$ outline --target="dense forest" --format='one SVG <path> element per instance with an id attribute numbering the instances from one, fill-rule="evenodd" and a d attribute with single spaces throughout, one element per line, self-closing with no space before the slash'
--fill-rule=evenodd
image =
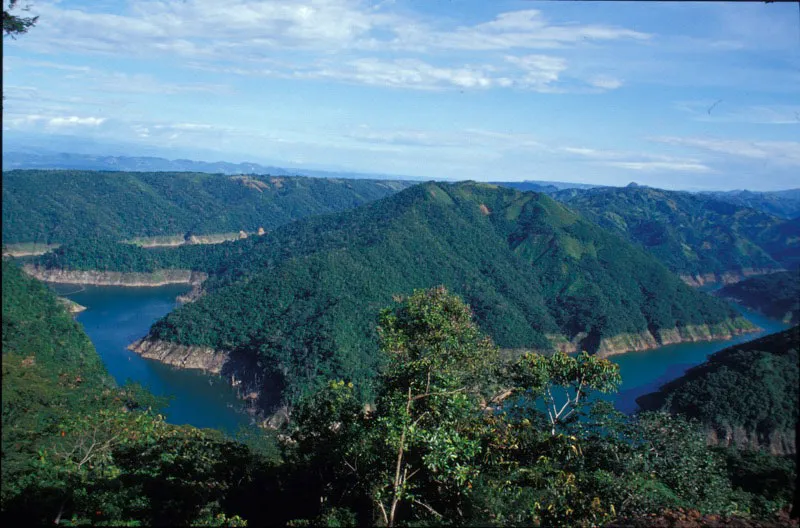
<path id="1" fill-rule="evenodd" d="M 256 232 L 260 227 L 269 230 L 298 218 L 348 209 L 391 194 L 410 185 L 407 181 L 341 180 L 300 177 L 232 176 L 216 174 L 169 172 L 129 172 L 14 170 L 2 173 L 2 243 L 61 243 L 78 241 L 85 238 L 103 237 L 119 241 L 136 237 L 234 232 Z"/>
<path id="2" fill-rule="evenodd" d="M 510 362 L 498 361 L 499 349 L 476 326 L 471 309 L 443 288 L 416 291 L 379 312 L 376 349 L 383 358 L 372 407 L 363 408 L 349 380 L 332 381 L 300 402 L 294 420 L 277 437 L 263 431 L 243 432 L 238 439 L 224 438 L 219 432 L 166 424 L 158 411 L 160 403 L 138 386 L 114 387 L 84 333 L 43 285 L 23 275 L 13 263 L 3 262 L 2 520 L 13 525 L 291 526 L 430 525 L 643 526 L 684 515 L 698 522 L 734 522 L 741 526 L 776 526 L 788 524 L 787 510 L 794 490 L 795 466 L 789 459 L 707 447 L 702 431 L 679 416 L 653 412 L 627 418 L 591 394 L 614 391 L 620 382 L 617 366 L 598 357 L 525 354 Z"/>
<path id="3" fill-rule="evenodd" d="M 703 193 L 719 200 L 755 209 L 784 218 L 789 219 L 800 217 L 800 188 L 797 188 L 780 191 L 760 192 L 745 190 L 729 191 L 716 191 Z"/>
<path id="4" fill-rule="evenodd" d="M 2 261 L 2 519 L 18 526 L 63 524 L 68 525 L 189 525 L 241 526 L 239 517 L 224 515 L 227 490 L 238 483 L 245 494 L 250 476 L 269 467 L 277 452 L 269 438 L 259 439 L 259 455 L 242 443 L 224 439 L 220 432 L 166 424 L 158 411 L 163 404 L 138 386 L 115 386 L 85 333 L 44 285 L 24 275 L 13 263 Z"/>
<path id="5" fill-rule="evenodd" d="M 745 306 L 758 311 L 770 317 L 795 324 L 800 323 L 800 270 L 785 272 L 779 272 L 750 278 L 740 282 L 726 286 L 716 293 L 721 296 L 731 299 Z"/>
<path id="6" fill-rule="evenodd" d="M 713 274 L 736 273 L 750 269 L 788 269 L 799 264 L 800 248 L 792 236 L 799 228 L 796 221 L 786 221 L 755 209 L 722 201 L 713 197 L 676 191 L 668 191 L 638 186 L 629 186 L 624 188 L 608 187 L 584 190 L 568 189 L 554 193 L 554 197 L 579 211 L 590 220 L 642 246 L 674 272 L 686 276 Z"/>
<path id="7" fill-rule="evenodd" d="M 371 394 L 370 382 L 379 368 L 374 342 L 374 315 L 396 295 L 441 283 L 459 294 L 472 306 L 480 326 L 504 349 L 577 349 L 610 353 L 651 346 L 684 338 L 723 336 L 751 327 L 725 303 L 689 288 L 645 251 L 596 226 L 544 195 L 473 183 L 420 185 L 351 211 L 293 222 L 263 237 L 205 247 L 147 250 L 126 245 L 88 241 L 64 247 L 38 260 L 40 265 L 70 269 L 150 270 L 171 267 L 210 272 L 204 297 L 169 314 L 153 326 L 149 338 L 259 355 L 270 383 L 282 386 L 285 400 L 291 404 L 332 376 L 352 379 L 364 399 Z"/>
<path id="8" fill-rule="evenodd" d="M 720 442 L 764 446 L 776 452 L 794 454 L 796 450 L 795 430 L 798 420 L 798 400 L 800 395 L 800 328 L 796 326 L 788 330 L 726 349 L 712 355 L 705 363 L 690 370 L 683 376 L 663 386 L 658 392 L 640 397 L 637 401 L 645 409 L 663 409 L 697 419 L 708 426 Z"/>

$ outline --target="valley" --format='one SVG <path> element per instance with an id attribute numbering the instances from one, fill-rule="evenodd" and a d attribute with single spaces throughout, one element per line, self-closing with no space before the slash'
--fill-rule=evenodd
<path id="1" fill-rule="evenodd" d="M 328 463 L 329 455 L 303 462 L 293 457 L 306 450 L 315 458 L 322 448 L 305 446 L 343 427 L 362 443 L 391 423 L 370 414 L 386 415 L 404 393 L 386 393 L 425 366 L 396 354 L 440 354 L 441 372 L 428 371 L 426 384 L 441 384 L 446 409 L 458 409 L 467 431 L 528 427 L 511 414 L 556 404 L 538 380 L 564 387 L 577 415 L 563 422 L 553 414 L 529 414 L 538 424 L 536 434 L 580 438 L 586 450 L 605 449 L 579 429 L 604 412 L 602 431 L 621 426 L 621 445 L 662 443 L 668 431 L 677 431 L 670 463 L 690 464 L 686 451 L 707 452 L 718 461 L 713 471 L 723 496 L 732 476 L 772 465 L 784 481 L 793 473 L 785 458 L 797 448 L 785 428 L 764 434 L 750 423 L 718 422 L 703 414 L 700 428 L 681 421 L 692 409 L 654 403 L 657 393 L 686 382 L 734 345 L 746 350 L 790 327 L 797 255 L 794 223 L 753 210 L 678 193 L 644 188 L 560 188 L 550 184 L 535 192 L 476 182 L 407 184 L 343 188 L 335 181 L 320 185 L 348 196 L 332 210 L 320 193 L 320 211 L 294 209 L 265 230 L 263 212 L 248 231 L 189 230 L 182 236 L 159 220 L 133 232 L 139 214 L 130 208 L 116 224 L 88 218 L 88 232 L 64 219 L 69 237 L 58 240 L 50 228 L 35 235 L 57 241 L 47 253 L 17 259 L 4 258 L 4 273 L 17 277 L 13 302 L 25 306 L 24 289 L 44 281 L 62 297 L 53 301 L 81 323 L 106 374 L 103 383 L 154 401 L 137 419 L 156 420 L 165 435 L 201 435 L 210 427 L 226 439 L 211 449 L 239 449 L 248 462 L 234 470 L 278 464 L 249 483 L 272 486 L 279 480 L 298 478 Z M 288 196 L 270 196 L 278 208 L 307 197 L 304 178 L 228 177 L 248 196 L 287 190 Z M 785 502 L 786 492 L 739 482 L 741 500 L 758 501 L 761 493 Z M 792 385 L 793 371 L 758 370 L 759 364 L 736 366 Z M 182 175 L 170 183 L 191 194 L 196 183 L 221 176 Z M 106 177 L 122 191 L 140 176 L 124 174 Z M 476 382 L 483 388 L 450 401 L 449 386 L 464 390 Z M 432 431 L 450 426 L 426 419 L 427 410 L 414 419 Z M 641 414 L 640 402 L 670 414 Z M 504 475 L 503 465 L 486 465 L 487 475 Z M 540 452 L 526 436 L 508 439 Z M 207 214 L 183 211 L 194 226 Z M 736 449 L 756 449 L 759 454 L 756 463 Z M 337 433 L 331 439 L 337 449 L 351 449 Z M 222 207 L 227 198 L 210 198 L 208 208 Z M 261 510 L 235 508 L 258 520 Z M 436 450 L 426 439 L 411 449 Z M 284 514 L 293 518 L 306 515 L 293 508 Z M 213 454 L 209 460 L 226 461 L 231 455 Z M 664 471 L 641 478 L 672 478 Z M 513 484 L 522 491 L 528 486 L 524 479 Z M 321 426 L 325 432 L 305 432 Z"/>
<path id="2" fill-rule="evenodd" d="M 353 0 L 202 0 L 26 2 L 3 0 L 2 321 L 0 520 L 3 526 L 262 527 L 800 528 L 797 433 L 800 422 L 800 120 L 796 2 L 589 2 Z"/>

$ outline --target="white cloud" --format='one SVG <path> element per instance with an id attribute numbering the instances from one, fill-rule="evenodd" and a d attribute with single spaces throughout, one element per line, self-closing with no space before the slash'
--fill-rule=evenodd
<path id="1" fill-rule="evenodd" d="M 307 78 L 328 79 L 351 81 L 372 85 L 418 89 L 435 89 L 445 87 L 474 88 L 487 88 L 493 85 L 494 81 L 483 67 L 467 67 L 454 68 L 438 67 L 417 59 L 404 59 L 389 61 L 368 58 L 356 60 L 341 66 L 326 67 L 296 75 Z"/>
<path id="2" fill-rule="evenodd" d="M 623 85 L 622 81 L 613 77 L 605 75 L 599 75 L 589 79 L 589 84 L 595 87 L 607 90 L 611 90 L 619 88 Z"/>
<path id="3" fill-rule="evenodd" d="M 87 117 L 69 116 L 67 117 L 55 117 L 48 120 L 47 124 L 54 127 L 75 126 L 87 126 L 96 127 L 103 124 L 106 120 L 106 118 L 94 117 Z"/>
<path id="4" fill-rule="evenodd" d="M 6 130 L 31 128 L 40 125 L 56 128 L 84 126 L 82 127 L 97 127 L 103 124 L 107 119 L 103 117 L 96 117 L 90 116 L 84 117 L 74 116 L 50 116 L 39 114 L 18 114 L 4 120 L 4 124 L 9 125 Z"/>
<path id="5" fill-rule="evenodd" d="M 557 149 L 563 152 L 575 155 L 600 165 L 617 168 L 642 172 L 656 172 L 669 171 L 703 173 L 715 172 L 716 171 L 700 160 L 689 158 L 676 157 L 662 154 L 646 152 L 634 152 L 598 149 L 583 147 L 564 146 Z"/>
<path id="6" fill-rule="evenodd" d="M 428 22 L 415 15 L 388 11 L 389 3 L 376 4 L 365 0 L 273 0 L 269 1 L 235 0 L 223 3 L 213 0 L 128 2 L 128 7 L 115 13 L 96 13 L 67 8 L 57 1 L 34 6 L 41 19 L 36 31 L 25 37 L 27 48 L 54 54 L 64 51 L 147 57 L 176 57 L 205 69 L 223 68 L 233 73 L 293 78 L 321 78 L 374 85 L 423 89 L 513 87 L 555 92 L 553 84 L 559 81 L 568 66 L 565 58 L 538 54 L 524 54 L 525 50 L 562 49 L 599 41 L 647 40 L 651 35 L 629 29 L 600 25 L 550 23 L 539 10 L 503 12 L 491 21 L 448 29 Z M 188 86 L 152 83 L 143 75 L 117 79 L 119 91 L 173 93 L 196 90 L 221 91 L 219 86 Z M 477 56 L 477 67 L 452 54 L 465 51 L 480 52 L 523 52 L 518 56 Z M 586 85 L 603 89 L 616 89 L 621 81 L 594 78 Z M 274 61 L 274 50 L 286 51 L 293 58 L 280 65 Z M 514 74 L 493 74 L 492 68 L 506 69 L 515 64 Z M 436 60 L 421 61 L 413 55 L 422 50 Z M 388 51 L 407 55 L 386 57 Z"/>
<path id="7" fill-rule="evenodd" d="M 374 129 L 364 124 L 354 130 L 347 132 L 345 137 L 364 143 L 398 145 L 416 147 L 428 147 L 436 149 L 454 147 L 466 149 L 485 148 L 498 151 L 515 149 L 532 150 L 541 150 L 545 148 L 539 139 L 529 134 L 509 133 L 471 128 L 455 132 L 411 129 Z"/>
<path id="8" fill-rule="evenodd" d="M 751 141 L 745 140 L 710 138 L 668 137 L 656 137 L 651 140 L 658 142 L 676 146 L 687 147 L 719 155 L 725 158 L 744 158 L 754 160 L 761 160 L 772 164 L 800 166 L 800 142 L 792 141 L 765 141 L 755 140 Z"/>
<path id="9" fill-rule="evenodd" d="M 518 10 L 499 14 L 494 20 L 472 26 L 460 27 L 453 31 L 438 31 L 416 25 L 401 26 L 397 28 L 400 42 L 414 48 L 422 46 L 426 49 L 465 50 L 473 51 L 559 48 L 589 41 L 632 40 L 646 40 L 650 38 L 649 34 L 617 27 L 598 25 L 568 24 L 561 25 L 551 24 L 539 10 Z"/>
<path id="10" fill-rule="evenodd" d="M 716 172 L 712 169 L 702 163 L 682 162 L 638 161 L 632 162 L 605 162 L 604 164 L 608 166 L 613 167 L 637 171 L 648 172 L 654 171 L 658 172 L 663 171 L 692 172 L 690 173 L 705 173 Z"/>

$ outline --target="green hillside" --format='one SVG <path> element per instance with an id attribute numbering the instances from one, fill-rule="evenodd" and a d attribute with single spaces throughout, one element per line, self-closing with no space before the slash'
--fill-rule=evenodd
<path id="1" fill-rule="evenodd" d="M 618 368 L 610 361 L 589 357 L 523 355 L 509 370 L 497 369 L 497 347 L 476 327 L 469 307 L 442 288 L 419 291 L 381 311 L 377 352 L 386 364 L 377 382 L 377 407 L 368 413 L 355 397 L 352 384 L 334 380 L 299 404 L 292 423 L 283 428 L 279 453 L 272 432 L 251 431 L 239 442 L 224 438 L 219 432 L 166 424 L 153 397 L 136 386 L 116 387 L 111 383 L 85 334 L 43 285 L 23 275 L 12 262 L 3 261 L 2 485 L 0 519 L 9 526 L 329 526 L 386 525 L 389 514 L 396 525 L 497 525 L 588 526 L 642 519 L 691 509 L 744 526 L 774 526 L 791 500 L 795 471 L 789 459 L 738 457 L 708 449 L 700 432 L 680 418 L 662 414 L 620 415 L 602 401 L 578 405 L 576 397 L 557 420 L 541 411 L 556 391 L 579 389 L 580 395 L 613 391 L 619 382 Z M 500 378 L 520 399 L 503 405 L 511 412 L 488 413 L 482 395 L 491 393 Z"/>
<path id="2" fill-rule="evenodd" d="M 728 285 L 717 292 L 720 296 L 736 300 L 737 302 L 771 317 L 795 324 L 800 322 L 800 271 L 774 273 L 750 278 L 735 284 Z"/>
<path id="3" fill-rule="evenodd" d="M 137 270 L 170 267 L 198 269 L 211 273 L 204 297 L 175 311 L 154 325 L 150 338 L 259 354 L 289 401 L 333 375 L 356 380 L 365 391 L 378 366 L 374 346 L 374 321 L 379 309 L 389 303 L 394 295 L 440 284 L 460 294 L 471 306 L 482 328 L 504 349 L 584 349 L 605 354 L 652 346 L 681 339 L 725 336 L 749 326 L 726 304 L 689 288 L 647 253 L 591 223 L 545 195 L 471 183 L 450 185 L 427 183 L 348 212 L 303 220 L 280 228 L 267 236 L 210 247 L 185 247 L 168 250 L 146 250 L 123 245 L 63 247 L 39 262 L 52 267 L 64 268 Z"/>
<path id="4" fill-rule="evenodd" d="M 391 194 L 410 185 L 406 182 L 367 180 L 341 180 L 300 177 L 230 176 L 199 173 L 163 172 L 111 172 L 64 170 L 13 170 L 2 174 L 3 244 L 34 242 L 43 243 L 63 243 L 98 236 L 121 240 L 136 237 L 257 231 L 259 227 L 269 230 L 298 218 L 348 209 Z"/>
<path id="5" fill-rule="evenodd" d="M 653 410 L 662 409 L 697 419 L 711 428 L 721 442 L 743 445 L 759 445 L 779 453 L 796 453 L 795 429 L 798 421 L 798 401 L 800 382 L 799 356 L 800 346 L 800 326 L 726 349 L 714 354 L 704 363 L 690 370 L 683 376 L 665 385 L 657 392 L 640 397 L 637 401 L 643 409 Z"/>
<path id="6" fill-rule="evenodd" d="M 800 214 L 800 188 L 779 191 L 759 192 L 745 190 L 741 190 L 721 192 L 713 192 L 703 193 L 713 197 L 719 200 L 759 210 L 785 219 L 797 218 Z"/>
<path id="7" fill-rule="evenodd" d="M 236 514 L 245 509 L 227 490 L 236 487 L 236 496 L 251 497 L 263 493 L 264 483 L 253 485 L 254 475 L 269 465 L 243 444 L 224 439 L 220 432 L 166 424 L 157 407 L 161 403 L 137 386 L 116 387 L 84 331 L 44 285 L 24 275 L 12 262 L 2 261 L 2 487 L 0 515 L 5 525 L 20 526 L 69 525 L 144 526 L 243 526 Z"/>
<path id="8" fill-rule="evenodd" d="M 754 269 L 779 269 L 788 265 L 798 249 L 789 248 L 786 236 L 782 236 L 784 221 L 766 213 L 701 195 L 641 187 L 630 186 L 623 188 L 605 188 L 575 191 L 571 189 L 559 192 L 556 197 L 579 211 L 591 220 L 641 245 L 673 271 L 684 276 L 698 276 L 731 273 L 735 275 Z"/>

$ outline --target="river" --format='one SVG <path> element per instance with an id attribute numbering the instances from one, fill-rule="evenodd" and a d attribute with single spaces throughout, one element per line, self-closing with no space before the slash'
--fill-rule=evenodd
<path id="1" fill-rule="evenodd" d="M 218 428 L 233 434 L 242 426 L 251 424 L 249 416 L 236 410 L 242 406 L 231 387 L 220 378 L 193 371 L 176 369 L 152 360 L 144 359 L 126 348 L 131 342 L 144 336 L 155 321 L 176 307 L 175 297 L 189 290 L 187 286 L 170 286 L 151 288 L 139 288 L 57 285 L 56 292 L 88 308 L 76 317 L 82 323 L 108 370 L 119 384 L 129 379 L 149 388 L 156 395 L 173 397 L 164 414 L 170 423 Z M 619 410 L 629 413 L 636 410 L 636 398 L 683 374 L 688 369 L 703 362 L 711 354 L 734 344 L 786 329 L 789 325 L 740 308 L 745 317 L 764 330 L 758 333 L 747 334 L 731 340 L 671 345 L 654 350 L 614 356 L 610 359 L 619 365 L 623 382 L 619 392 L 611 398 Z"/>
<path id="2" fill-rule="evenodd" d="M 146 387 L 155 395 L 173 397 L 163 413 L 169 423 L 216 428 L 233 435 L 239 428 L 250 424 L 250 417 L 237 409 L 242 409 L 242 402 L 236 398 L 234 390 L 223 379 L 197 371 L 176 369 L 153 360 L 145 359 L 126 348 L 130 343 L 146 335 L 151 325 L 176 307 L 176 297 L 188 291 L 189 287 L 184 285 L 144 288 L 89 286 L 62 284 L 54 287 L 57 293 L 85 306 L 86 310 L 77 315 L 77 321 L 81 323 L 109 372 L 120 385 L 129 380 L 137 382 Z"/>

